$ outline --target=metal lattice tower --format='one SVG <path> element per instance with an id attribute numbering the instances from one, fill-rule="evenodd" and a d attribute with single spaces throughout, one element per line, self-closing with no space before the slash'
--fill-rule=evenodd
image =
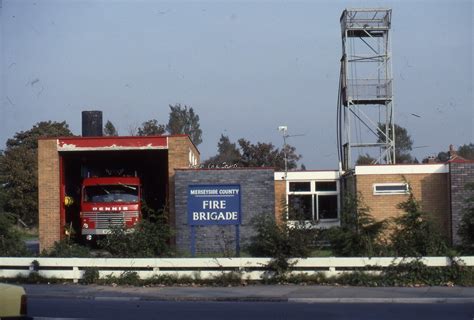
<path id="1" fill-rule="evenodd" d="M 340 20 L 341 25 L 342 49 L 337 117 L 338 149 L 339 158 L 345 171 L 353 167 L 353 156 L 356 149 L 360 156 L 361 149 L 368 154 L 367 150 L 372 150 L 370 155 L 377 160 L 373 163 L 395 163 L 394 122 L 393 118 L 394 112 L 392 86 L 391 45 L 390 41 L 391 9 L 345 9 L 342 14 Z"/>

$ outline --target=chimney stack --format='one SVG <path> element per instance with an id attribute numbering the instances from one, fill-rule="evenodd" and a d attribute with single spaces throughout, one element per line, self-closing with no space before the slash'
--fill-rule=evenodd
<path id="1" fill-rule="evenodd" d="M 103 130 L 102 111 L 82 111 L 82 137 L 88 137 L 103 136 Z"/>

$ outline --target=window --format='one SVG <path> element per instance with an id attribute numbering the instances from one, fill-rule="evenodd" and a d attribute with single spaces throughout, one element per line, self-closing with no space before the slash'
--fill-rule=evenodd
<path id="1" fill-rule="evenodd" d="M 288 212 L 290 220 L 312 220 L 312 195 L 289 195 L 289 208 Z"/>
<path id="2" fill-rule="evenodd" d="M 323 182 L 316 182 L 316 191 L 337 191 L 337 186 L 336 181 L 327 181 Z"/>
<path id="3" fill-rule="evenodd" d="M 301 191 L 299 192 L 307 191 L 311 191 L 311 183 L 309 182 L 290 182 L 289 184 L 289 188 L 290 192 L 296 192 Z"/>
<path id="4" fill-rule="evenodd" d="M 317 206 L 320 220 L 329 219 L 336 219 L 338 218 L 337 207 L 338 207 L 337 202 L 338 202 L 337 195 L 318 195 L 314 198 L 317 199 Z"/>
<path id="5" fill-rule="evenodd" d="M 122 185 L 104 185 L 86 186 L 84 189 L 84 202 L 101 203 L 114 203 L 118 202 L 135 203 L 139 202 L 139 190 L 138 186 L 121 184 Z"/>
<path id="6" fill-rule="evenodd" d="M 409 192 L 408 184 L 404 183 L 382 183 L 380 184 L 374 184 L 373 187 L 373 191 L 374 195 L 378 195 L 397 194 L 408 194 Z"/>
<path id="7" fill-rule="evenodd" d="M 338 220 L 338 209 L 339 197 L 337 181 L 300 181 L 296 182 L 288 182 L 288 216 L 289 220 L 304 220 L 308 221 L 333 220 Z"/>

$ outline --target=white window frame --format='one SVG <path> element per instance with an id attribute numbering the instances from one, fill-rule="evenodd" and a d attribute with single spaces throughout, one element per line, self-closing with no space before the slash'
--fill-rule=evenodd
<path id="1" fill-rule="evenodd" d="M 373 186 L 373 195 L 402 195 L 409 194 L 409 187 L 408 183 L 405 183 L 401 182 L 399 183 L 374 183 Z M 377 186 L 378 188 L 380 186 L 398 186 L 403 187 L 403 192 L 400 188 L 400 190 L 389 190 L 383 191 L 377 190 Z"/>
<path id="2" fill-rule="evenodd" d="M 289 206 L 289 195 L 311 195 L 311 210 L 312 220 L 307 220 L 305 221 L 326 222 L 338 222 L 340 219 L 340 200 L 340 185 L 339 180 L 328 180 L 320 179 L 316 180 L 286 180 L 286 202 Z M 317 197 L 320 195 L 335 195 L 337 198 L 337 217 L 332 219 L 319 219 L 319 203 Z M 336 182 L 336 191 L 316 191 L 316 182 Z M 290 183 L 294 183 L 297 182 L 310 182 L 310 191 L 290 191 Z M 289 213 L 287 211 L 287 219 L 289 218 L 288 215 Z"/>

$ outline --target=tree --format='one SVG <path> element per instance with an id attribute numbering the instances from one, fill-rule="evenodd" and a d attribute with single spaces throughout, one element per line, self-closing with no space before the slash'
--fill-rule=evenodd
<path id="1" fill-rule="evenodd" d="M 240 152 L 235 143 L 231 142 L 228 136 L 221 134 L 221 136 L 217 146 L 218 146 L 218 154 L 210 158 L 203 163 L 206 167 L 210 165 L 218 165 L 220 166 L 225 164 L 230 165 L 237 164 L 241 161 L 241 156 Z"/>
<path id="2" fill-rule="evenodd" d="M 387 227 L 387 220 L 381 220 L 377 221 L 370 213 L 370 208 L 365 205 L 360 194 L 356 195 L 350 193 L 346 193 L 343 198 L 343 202 L 341 216 L 341 225 L 327 230 L 327 237 L 334 253 L 339 256 L 380 256 L 385 253 L 386 247 L 383 239 L 383 234 Z"/>
<path id="3" fill-rule="evenodd" d="M 395 125 L 395 151 L 396 163 L 412 163 L 413 159 L 410 153 L 412 149 L 413 144 L 413 140 L 408 133 L 407 129 L 396 124 Z M 382 132 L 385 132 L 385 124 L 379 123 L 378 126 L 381 131 L 378 131 L 378 142 L 381 143 L 387 140 Z M 389 130 L 391 133 L 391 128 Z"/>
<path id="4" fill-rule="evenodd" d="M 376 160 L 376 159 L 372 157 L 367 153 L 364 155 L 359 155 L 359 156 L 356 162 L 356 165 L 365 165 L 374 164 Z"/>
<path id="5" fill-rule="evenodd" d="M 179 103 L 173 106 L 169 105 L 170 109 L 169 120 L 166 126 L 166 130 L 171 134 L 185 134 L 189 135 L 191 140 L 196 146 L 202 143 L 202 131 L 200 128 L 199 120 L 199 116 L 195 112 L 191 106 L 188 110 L 188 106 L 185 105 L 183 108 Z"/>
<path id="6" fill-rule="evenodd" d="M 159 135 L 163 135 L 165 132 L 165 126 L 161 124 L 158 124 L 158 122 L 156 119 L 152 119 L 143 123 L 141 127 L 138 128 L 138 136 L 146 136 Z"/>
<path id="7" fill-rule="evenodd" d="M 465 144 L 459 147 L 458 151 L 458 155 L 466 159 L 470 160 L 474 160 L 474 144 L 472 143 L 468 143 L 470 144 Z"/>
<path id="8" fill-rule="evenodd" d="M 108 120 L 105 125 L 103 131 L 105 136 L 117 136 L 119 135 L 118 132 L 113 124 L 110 120 Z"/>
<path id="9" fill-rule="evenodd" d="M 0 185 L 2 185 L 5 199 L 4 202 L 4 210 L 15 215 L 29 225 L 36 225 L 38 208 L 37 200 L 38 196 L 37 175 L 37 145 L 38 138 L 47 137 L 72 136 L 72 134 L 66 122 L 56 122 L 48 121 L 37 123 L 29 130 L 16 133 L 13 138 L 7 140 L 6 145 L 6 149 L 0 157 Z"/>
<path id="10" fill-rule="evenodd" d="M 410 194 L 407 200 L 398 204 L 398 209 L 403 209 L 405 213 L 393 219 L 396 228 L 390 237 L 393 248 L 397 256 L 414 257 L 437 255 L 443 255 L 447 254 L 448 248 L 446 242 L 440 234 L 439 228 L 431 221 L 426 213 L 422 212 L 420 204 L 415 198 L 410 188 Z"/>
<path id="11" fill-rule="evenodd" d="M 297 168 L 297 161 L 301 159 L 301 155 L 297 154 L 295 147 L 288 145 L 288 144 L 281 150 L 277 148 L 271 143 L 262 143 L 258 142 L 255 144 L 249 143 L 251 142 L 242 138 L 238 140 L 241 151 L 241 157 L 240 164 L 245 167 L 273 167 L 277 170 L 285 170 L 285 153 L 287 158 L 287 169 L 289 170 Z"/>

